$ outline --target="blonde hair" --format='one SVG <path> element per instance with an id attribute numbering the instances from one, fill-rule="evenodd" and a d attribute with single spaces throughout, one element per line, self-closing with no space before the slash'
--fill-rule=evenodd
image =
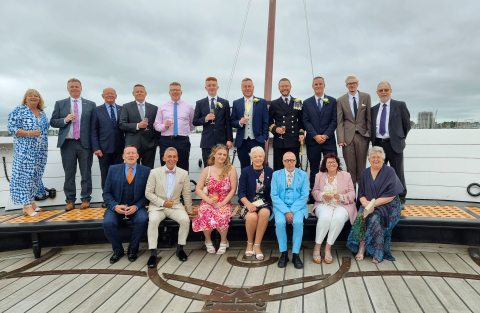
<path id="1" fill-rule="evenodd" d="M 354 75 L 350 75 L 345 79 L 345 83 L 348 83 L 346 82 L 350 79 L 355 79 L 357 83 L 359 82 L 358 78 Z"/>
<path id="2" fill-rule="evenodd" d="M 218 151 L 224 149 L 227 153 L 227 157 L 224 163 L 221 174 L 218 179 L 223 179 L 226 177 L 232 166 L 228 152 L 228 148 L 226 146 L 222 145 L 217 145 L 212 148 L 212 149 L 208 159 L 208 165 L 211 166 L 215 164 L 215 155 Z"/>
<path id="3" fill-rule="evenodd" d="M 34 89 L 28 89 L 25 93 L 21 105 L 26 105 L 26 100 L 28 95 L 33 94 L 37 94 L 35 95 L 39 96 L 39 102 L 37 106 L 37 109 L 41 111 L 42 111 L 47 107 L 44 105 L 44 101 L 42 97 L 38 91 Z"/>

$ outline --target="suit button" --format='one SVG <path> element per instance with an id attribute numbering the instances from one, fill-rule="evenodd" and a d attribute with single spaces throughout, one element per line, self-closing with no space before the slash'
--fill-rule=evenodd
<path id="1" fill-rule="evenodd" d="M 294 131 L 291 132 L 294 133 Z"/>
<path id="2" fill-rule="evenodd" d="M 294 116 L 291 117 L 294 118 Z"/>
<path id="3" fill-rule="evenodd" d="M 285 118 L 285 116 L 282 117 Z"/>
<path id="4" fill-rule="evenodd" d="M 285 121 L 282 122 L 285 123 Z"/>
<path id="5" fill-rule="evenodd" d="M 291 127 L 294 128 L 294 126 Z"/>

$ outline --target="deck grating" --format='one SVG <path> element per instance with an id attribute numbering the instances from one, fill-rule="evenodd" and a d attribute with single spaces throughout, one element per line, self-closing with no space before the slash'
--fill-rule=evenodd
<path id="1" fill-rule="evenodd" d="M 475 217 L 456 206 L 438 206 L 416 205 L 406 205 L 402 211 L 401 215 L 405 217 L 424 217 L 447 218 L 459 218 L 476 219 Z"/>
<path id="2" fill-rule="evenodd" d="M 32 216 L 20 216 L 16 218 L 7 221 L 2 224 L 19 223 L 33 223 L 42 221 L 64 211 L 65 210 L 52 210 L 50 211 L 41 211 L 39 215 L 31 217 Z"/>

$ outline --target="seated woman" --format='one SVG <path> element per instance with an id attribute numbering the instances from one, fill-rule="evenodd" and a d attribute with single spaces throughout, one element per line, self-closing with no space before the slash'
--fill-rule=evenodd
<path id="1" fill-rule="evenodd" d="M 260 248 L 261 242 L 271 215 L 272 210 L 270 194 L 271 190 L 271 182 L 273 171 L 270 167 L 264 165 L 265 153 L 263 148 L 257 146 L 251 149 L 250 156 L 253 164 L 242 169 L 239 180 L 238 197 L 244 206 L 239 208 L 239 216 L 245 220 L 245 224 L 248 240 L 245 255 L 249 256 L 256 255 L 257 260 L 263 260 L 264 256 Z M 264 204 L 259 206 L 251 203 L 259 200 L 263 200 Z"/>
<path id="2" fill-rule="evenodd" d="M 203 199 L 198 209 L 198 216 L 192 222 L 192 229 L 196 232 L 203 231 L 205 238 L 205 243 L 208 253 L 215 253 L 215 249 L 212 243 L 211 234 L 214 229 L 217 229 L 221 236 L 221 242 L 217 254 L 224 254 L 229 245 L 227 239 L 227 235 L 232 209 L 231 199 L 235 194 L 237 187 L 237 173 L 235 167 L 231 164 L 227 146 L 222 145 L 215 145 L 212 149 L 208 162 L 208 167 L 203 170 L 196 186 L 196 194 Z M 204 186 L 208 186 L 208 196 L 203 190 Z"/>
<path id="3" fill-rule="evenodd" d="M 353 225 L 357 212 L 355 205 L 355 192 L 351 176 L 348 172 L 342 171 L 340 164 L 340 160 L 337 155 L 333 153 L 325 155 L 321 164 L 320 173 L 316 174 L 315 183 L 312 194 L 316 201 L 312 213 L 318 217 L 316 232 L 315 245 L 313 252 L 313 259 L 315 263 L 321 263 L 321 258 L 320 251 L 321 245 L 328 232 L 328 236 L 325 248 L 325 263 L 329 264 L 332 263 L 331 247 L 334 243 L 343 228 L 344 224 L 348 219 Z"/>
<path id="4" fill-rule="evenodd" d="M 361 174 L 358 193 L 358 197 L 361 205 L 348 238 L 347 246 L 352 252 L 357 253 L 356 260 L 363 261 L 365 251 L 373 257 L 373 263 L 378 263 L 386 259 L 394 262 L 395 260 L 391 253 L 391 234 L 394 227 L 398 222 L 401 216 L 401 203 L 398 196 L 404 189 L 393 168 L 384 165 L 385 155 L 384 151 L 381 147 L 375 146 L 369 149 L 368 153 L 368 157 L 371 167 L 364 170 Z M 372 212 L 364 219 L 363 214 L 364 208 L 369 204 L 372 199 L 375 199 L 375 206 Z"/>

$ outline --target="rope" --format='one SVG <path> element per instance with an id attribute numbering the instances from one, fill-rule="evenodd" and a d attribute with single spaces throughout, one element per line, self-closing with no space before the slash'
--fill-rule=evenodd
<path id="1" fill-rule="evenodd" d="M 233 66 L 228 85 L 225 98 L 226 99 L 228 100 L 228 97 L 230 89 L 234 74 L 240 50 L 246 24 L 248 16 L 251 0 L 249 0 L 247 6 L 242 29 L 237 49 L 236 54 L 234 60 Z"/>
<path id="2" fill-rule="evenodd" d="M 303 0 L 304 6 L 305 17 L 307 33 L 308 42 L 310 57 L 312 74 L 312 78 L 314 78 L 313 61 L 311 47 L 309 32 L 309 28 L 307 12 L 306 0 Z"/>

